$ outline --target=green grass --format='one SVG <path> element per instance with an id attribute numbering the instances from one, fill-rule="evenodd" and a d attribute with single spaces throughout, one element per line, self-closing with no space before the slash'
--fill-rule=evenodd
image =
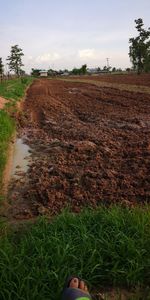
<path id="1" fill-rule="evenodd" d="M 7 158 L 7 153 L 8 143 L 10 139 L 15 128 L 15 124 L 13 120 L 11 118 L 5 111 L 1 110 L 0 111 L 0 182 L 1 184 L 3 170 L 5 166 Z"/>
<path id="2" fill-rule="evenodd" d="M 19 79 L 21 78 L 10 80 L 4 81 L 1 83 L 0 84 L 0 96 L 5 97 L 3 98 L 9 99 L 15 101 L 13 100 L 18 100 L 22 98 L 24 96 L 25 88 L 31 83 L 33 79 L 30 77 L 26 77 L 28 78 Z"/>
<path id="3" fill-rule="evenodd" d="M 27 78 L 11 80 L 0 83 L 0 96 L 1 96 L 7 99 L 10 99 L 10 102 L 9 102 L 5 105 L 4 110 L 0 110 L 0 185 L 1 187 L 3 171 L 6 163 L 7 157 L 7 151 L 9 142 L 12 135 L 15 129 L 15 122 L 12 118 L 11 116 L 11 112 L 15 112 L 16 108 L 15 106 L 17 101 L 21 99 L 24 95 L 26 87 L 32 82 L 32 78 L 28 77 L 30 78 Z"/>
<path id="4" fill-rule="evenodd" d="M 41 300 L 56 299 L 60 299 L 60 295 L 66 276 L 72 274 L 76 274 L 87 280 L 96 290 L 103 286 L 113 286 L 129 288 L 132 287 L 144 287 L 145 290 L 150 284 L 150 212 L 149 207 L 141 208 L 137 208 L 130 210 L 126 208 L 114 207 L 108 209 L 102 207 L 96 211 L 90 210 L 86 210 L 77 215 L 67 212 L 63 212 L 60 216 L 53 218 L 51 222 L 45 219 L 41 219 L 33 225 L 24 226 L 19 229 L 9 230 L 2 227 L 1 231 L 0 248 L 0 299 L 31 299 Z"/>

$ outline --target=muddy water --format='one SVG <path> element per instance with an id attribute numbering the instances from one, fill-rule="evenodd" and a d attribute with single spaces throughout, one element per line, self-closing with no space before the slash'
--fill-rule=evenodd
<path id="1" fill-rule="evenodd" d="M 17 138 L 15 142 L 13 154 L 12 161 L 12 165 L 10 175 L 10 177 L 19 177 L 21 173 L 24 173 L 28 171 L 29 166 L 30 148 L 27 144 L 24 143 L 23 139 L 19 138 Z"/>

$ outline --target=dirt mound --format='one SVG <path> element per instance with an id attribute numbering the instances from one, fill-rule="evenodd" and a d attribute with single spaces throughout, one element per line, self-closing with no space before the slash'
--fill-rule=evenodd
<path id="1" fill-rule="evenodd" d="M 101 203 L 108 205 L 112 203 L 121 203 L 124 205 L 131 205 L 150 201 L 150 141 L 150 95 L 121 91 L 116 89 L 102 88 L 87 84 L 66 82 L 55 80 L 43 80 L 36 81 L 28 91 L 28 95 L 24 104 L 24 110 L 22 118 L 20 121 L 20 134 L 24 136 L 31 149 L 32 163 L 27 174 L 20 180 L 11 183 L 10 192 L 10 199 L 15 199 L 15 208 L 11 207 L 11 212 L 16 218 L 20 218 L 20 215 L 28 217 L 32 215 L 48 213 L 55 214 L 61 211 L 64 207 L 69 206 L 73 211 L 78 211 L 83 207 L 91 206 L 95 207 Z"/>

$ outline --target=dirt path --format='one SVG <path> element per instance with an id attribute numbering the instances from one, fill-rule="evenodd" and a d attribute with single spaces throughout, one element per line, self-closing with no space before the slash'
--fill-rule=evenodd
<path id="1" fill-rule="evenodd" d="M 150 95 L 136 93 L 107 88 L 100 88 L 93 85 L 42 79 L 35 81 L 27 92 L 27 96 L 24 102 L 23 113 L 18 116 L 19 131 L 31 148 L 32 163 L 27 174 L 21 174 L 19 179 L 14 179 L 11 183 L 9 193 L 10 207 L 6 215 L 17 219 L 31 218 L 39 214 L 55 214 L 61 211 L 64 207 L 68 206 L 78 212 L 81 208 L 89 205 L 95 207 L 99 204 L 121 203 L 125 205 L 133 205 L 150 200 Z"/>

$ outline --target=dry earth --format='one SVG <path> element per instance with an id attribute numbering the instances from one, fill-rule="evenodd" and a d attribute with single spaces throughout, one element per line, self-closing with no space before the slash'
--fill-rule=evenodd
<path id="1" fill-rule="evenodd" d="M 64 207 L 68 206 L 77 212 L 83 207 L 91 206 L 95 207 L 100 204 L 120 203 L 130 206 L 150 201 L 150 95 L 117 90 L 112 88 L 102 88 L 84 83 L 74 83 L 55 80 L 39 79 L 34 82 L 28 91 L 23 106 L 23 112 L 18 115 L 19 134 L 22 135 L 31 148 L 32 163 L 27 174 L 21 174 L 20 179 L 15 179 L 10 183 L 9 197 L 10 205 L 7 215 L 17 218 L 30 218 L 39 214 L 55 214 L 61 211 Z"/>
<path id="2" fill-rule="evenodd" d="M 94 81 L 106 82 L 110 83 L 125 84 L 130 85 L 145 86 L 150 87 L 150 74 L 145 74 L 139 75 L 133 74 L 111 75 L 105 74 L 101 74 L 98 76 L 85 76 L 73 77 L 76 78 L 80 78 L 78 79 L 84 78 L 88 80 L 88 79 Z"/>
<path id="3" fill-rule="evenodd" d="M 6 102 L 7 104 L 8 100 L 4 99 L 6 98 L 0 97 L 0 109 L 3 109 Z"/>

